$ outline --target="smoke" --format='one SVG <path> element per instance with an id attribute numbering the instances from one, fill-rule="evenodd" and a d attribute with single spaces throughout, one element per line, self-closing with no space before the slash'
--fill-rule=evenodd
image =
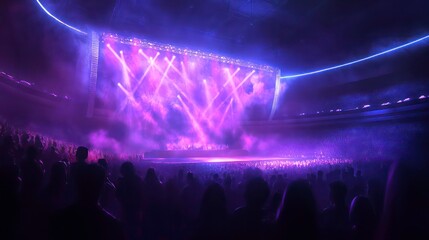
<path id="1" fill-rule="evenodd" d="M 116 139 L 109 137 L 107 131 L 103 130 L 99 130 L 89 134 L 88 138 L 90 143 L 92 147 L 105 152 L 113 152 L 118 154 L 121 153 L 122 147 L 121 148 L 121 143 L 116 140 Z"/>

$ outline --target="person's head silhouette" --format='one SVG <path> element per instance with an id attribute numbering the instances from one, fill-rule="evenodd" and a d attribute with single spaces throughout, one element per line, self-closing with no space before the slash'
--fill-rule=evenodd
<path id="1" fill-rule="evenodd" d="M 98 159 L 97 163 L 101 166 L 106 170 L 108 170 L 108 163 L 106 159 L 102 158 L 100 159 Z"/>
<path id="2" fill-rule="evenodd" d="M 94 205 L 98 204 L 98 200 L 99 196 L 104 184 L 105 180 L 105 172 L 103 168 L 97 164 L 92 164 L 85 166 L 82 170 L 81 174 L 77 175 L 77 182 L 78 202 L 90 205 Z"/>
<path id="3" fill-rule="evenodd" d="M 335 181 L 330 184 L 330 196 L 332 203 L 336 206 L 340 205 L 344 205 L 347 193 L 347 187 L 343 182 L 339 181 Z"/>
<path id="4" fill-rule="evenodd" d="M 206 221 L 221 220 L 226 217 L 227 212 L 226 199 L 224 191 L 222 187 L 219 184 L 215 183 L 209 186 L 204 193 L 202 200 L 200 212 L 200 216 L 201 220 Z"/>
<path id="5" fill-rule="evenodd" d="M 279 209 L 277 220 L 282 237 L 293 239 L 315 239 L 317 235 L 317 211 L 316 202 L 309 183 L 305 180 L 298 180 L 291 183 L 286 190 L 283 199 L 282 205 Z"/>
<path id="6" fill-rule="evenodd" d="M 155 184 L 159 183 L 159 181 L 154 168 L 149 168 L 146 173 L 146 175 L 144 181 L 147 183 L 151 184 Z"/>
<path id="7" fill-rule="evenodd" d="M 131 177 L 135 175 L 135 170 L 134 166 L 132 162 L 126 161 L 121 165 L 120 170 L 121 175 L 126 178 L 127 177 Z"/>
<path id="8" fill-rule="evenodd" d="M 245 190 L 245 194 L 246 206 L 253 208 L 258 209 L 262 208 L 269 195 L 269 187 L 266 181 L 261 178 L 262 177 L 257 177 L 249 180 L 246 185 Z"/>
<path id="9" fill-rule="evenodd" d="M 81 146 L 79 146 L 76 151 L 76 158 L 77 162 L 85 162 L 88 157 L 88 148 Z"/>

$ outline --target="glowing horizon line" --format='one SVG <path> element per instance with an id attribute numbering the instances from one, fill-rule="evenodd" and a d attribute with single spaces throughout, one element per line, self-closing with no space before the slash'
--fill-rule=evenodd
<path id="1" fill-rule="evenodd" d="M 87 32 L 81 30 L 68 24 L 56 17 L 46 9 L 46 7 L 39 1 L 41 0 L 36 0 L 36 1 L 40 7 L 46 14 L 58 22 L 67 27 L 82 34 L 87 35 Z"/>
<path id="2" fill-rule="evenodd" d="M 344 67 L 358 63 L 375 58 L 379 56 L 384 55 L 388 53 L 393 52 L 402 48 L 404 48 L 414 44 L 425 40 L 429 38 L 429 34 L 425 36 L 398 46 L 384 51 L 379 53 L 378 53 L 362 58 L 342 64 L 317 70 L 304 73 L 291 75 L 281 76 L 280 79 L 285 79 L 301 77 L 311 75 L 328 71 Z"/>

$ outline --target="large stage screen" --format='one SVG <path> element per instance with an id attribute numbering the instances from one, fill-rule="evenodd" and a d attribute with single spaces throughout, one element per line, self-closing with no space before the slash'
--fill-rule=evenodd
<path id="1" fill-rule="evenodd" d="M 244 121 L 261 120 L 268 120 L 273 107 L 274 98 L 276 87 L 276 79 L 279 75 L 279 71 L 272 67 L 254 64 L 213 54 L 196 51 L 169 45 L 154 43 L 134 38 L 124 38 L 111 34 L 102 34 L 99 46 L 98 75 L 95 88 L 93 116 L 105 118 L 121 123 L 129 130 L 157 143 L 160 149 L 174 150 L 194 148 L 201 149 L 213 149 L 226 148 L 239 145 L 241 138 L 240 123 Z"/>

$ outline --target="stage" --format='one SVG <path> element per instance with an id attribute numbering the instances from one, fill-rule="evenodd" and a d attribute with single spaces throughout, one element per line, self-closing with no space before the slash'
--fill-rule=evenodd
<path id="1" fill-rule="evenodd" d="M 189 164 L 232 164 L 237 163 L 241 165 L 255 166 L 261 168 L 295 167 L 307 167 L 328 166 L 346 164 L 350 164 L 353 162 L 351 159 L 343 158 L 332 158 L 310 157 L 274 157 L 252 156 L 243 156 L 241 157 L 206 157 L 184 158 L 145 158 L 140 161 L 140 163 L 157 164 L 170 164 L 174 165 Z"/>
<path id="2" fill-rule="evenodd" d="M 221 150 L 161 150 L 145 152 L 145 158 L 218 158 L 239 157 L 243 157 L 249 155 L 248 151 L 241 149 L 225 149 Z"/>

